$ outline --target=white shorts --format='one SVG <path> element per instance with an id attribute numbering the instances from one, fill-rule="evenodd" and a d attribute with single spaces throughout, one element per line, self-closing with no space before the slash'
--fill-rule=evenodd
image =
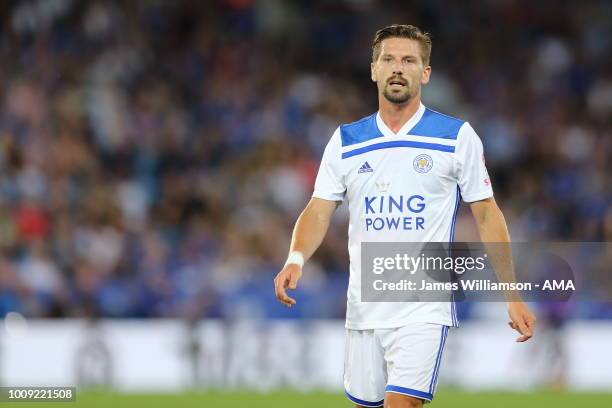
<path id="1" fill-rule="evenodd" d="M 356 330 L 347 329 L 344 376 L 345 393 L 353 403 L 367 407 L 383 407 L 385 392 L 389 392 L 407 395 L 428 401 L 432 400 L 435 392 L 440 365 L 449 327 L 430 323 L 414 323 L 403 327 L 390 329 Z"/>

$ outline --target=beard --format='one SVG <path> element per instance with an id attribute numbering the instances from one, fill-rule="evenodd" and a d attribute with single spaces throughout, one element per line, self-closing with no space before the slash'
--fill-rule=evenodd
<path id="1" fill-rule="evenodd" d="M 407 85 L 400 91 L 395 91 L 391 90 L 389 85 L 383 89 L 383 96 L 390 102 L 396 104 L 402 104 L 410 100 L 413 95 L 409 86 L 409 84 L 405 84 Z"/>

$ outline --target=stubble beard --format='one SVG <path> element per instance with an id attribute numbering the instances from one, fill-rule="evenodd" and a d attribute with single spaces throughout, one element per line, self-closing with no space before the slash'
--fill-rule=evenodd
<path id="1" fill-rule="evenodd" d="M 406 88 L 401 92 L 394 92 L 389 89 L 390 87 L 389 85 L 385 86 L 383 90 L 383 96 L 390 102 L 394 104 L 403 104 L 407 102 L 412 98 L 414 93 L 410 88 L 409 84 L 406 84 Z"/>

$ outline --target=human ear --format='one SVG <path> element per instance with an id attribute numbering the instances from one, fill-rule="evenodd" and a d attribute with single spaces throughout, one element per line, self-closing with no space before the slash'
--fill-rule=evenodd
<path id="1" fill-rule="evenodd" d="M 424 68 L 421 79 L 421 84 L 425 85 L 426 84 L 429 82 L 431 73 L 431 66 L 428 66 Z"/>

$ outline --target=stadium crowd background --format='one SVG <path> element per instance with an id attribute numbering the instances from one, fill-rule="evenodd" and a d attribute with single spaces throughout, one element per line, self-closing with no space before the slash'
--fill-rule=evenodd
<path id="1" fill-rule="evenodd" d="M 370 43 L 375 30 L 390 23 L 413 23 L 433 33 L 432 82 L 425 88 L 425 101 L 431 108 L 470 120 L 482 139 L 496 194 L 515 240 L 612 241 L 612 159 L 612 6 L 605 2 L 507 1 L 398 3 L 368 0 L 338 1 L 153 1 L 125 2 L 55 0 L 1 3 L 0 12 L 0 315 L 15 310 L 29 317 L 243 317 L 343 317 L 347 276 L 346 207 L 341 207 L 323 247 L 307 268 L 296 307 L 289 312 L 275 302 L 271 280 L 285 259 L 293 223 L 309 197 L 324 146 L 338 124 L 356 120 L 376 109 L 376 88 L 369 80 Z M 581 311 L 583 317 L 612 316 L 595 308 Z M 462 213 L 460 224 L 468 225 L 470 213 Z"/>

